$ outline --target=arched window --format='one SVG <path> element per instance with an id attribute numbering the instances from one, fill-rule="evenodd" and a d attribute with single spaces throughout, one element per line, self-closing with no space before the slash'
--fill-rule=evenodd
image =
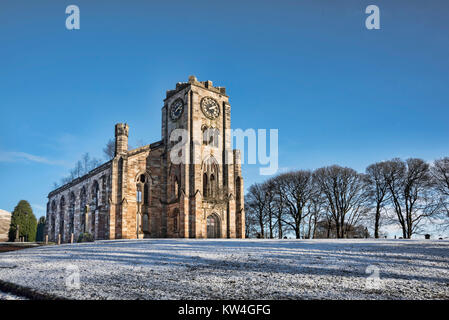
<path id="1" fill-rule="evenodd" d="M 143 215 L 142 228 L 144 232 L 149 232 L 149 218 L 147 213 L 144 213 Z"/>
<path id="2" fill-rule="evenodd" d="M 99 205 L 99 186 L 97 181 L 94 181 L 92 188 L 92 211 L 94 211 L 98 209 Z"/>
<path id="3" fill-rule="evenodd" d="M 215 158 L 211 156 L 205 161 L 204 161 L 202 166 L 203 172 L 203 197 L 216 197 L 219 195 L 218 188 L 218 180 L 219 174 L 218 176 L 219 170 L 218 163 Z"/>
<path id="4" fill-rule="evenodd" d="M 211 127 L 211 128 L 206 127 L 208 126 L 203 126 L 202 128 L 203 142 L 204 145 L 210 145 L 214 147 L 218 147 L 219 145 L 219 139 L 220 133 L 219 129 Z"/>
<path id="5" fill-rule="evenodd" d="M 174 178 L 174 183 L 173 181 L 174 187 L 173 194 L 176 198 L 179 197 L 179 185 L 178 178 L 176 175 Z"/>
<path id="6" fill-rule="evenodd" d="M 80 228 L 81 232 L 85 232 L 86 211 L 87 201 L 87 195 L 86 188 L 83 186 L 80 193 Z"/>
<path id="7" fill-rule="evenodd" d="M 60 206 L 59 223 L 59 233 L 61 236 L 61 241 L 63 241 L 64 237 L 64 222 L 65 204 L 65 200 L 64 196 L 63 196 L 60 201 Z"/>
<path id="8" fill-rule="evenodd" d="M 105 207 L 107 204 L 107 180 L 105 175 L 103 175 L 101 179 L 101 184 L 102 186 L 101 191 L 102 189 L 101 196 L 101 202 Z"/>
<path id="9" fill-rule="evenodd" d="M 56 224 L 57 206 L 55 200 L 53 200 L 51 206 L 51 228 L 50 232 L 51 232 L 50 238 L 51 238 L 54 240 L 56 240 Z"/>
<path id="10" fill-rule="evenodd" d="M 148 184 L 145 184 L 144 187 L 143 197 L 143 201 L 144 205 L 149 205 L 149 199 Z"/>
<path id="11" fill-rule="evenodd" d="M 99 195 L 100 197 L 99 190 L 99 185 L 97 181 L 94 181 L 92 188 L 92 200 L 91 204 L 92 207 L 90 219 L 90 227 L 95 237 L 96 237 L 95 233 L 95 229 L 97 214 L 94 213 L 98 210 L 99 210 Z"/>
<path id="12" fill-rule="evenodd" d="M 212 130 L 211 128 L 211 133 L 208 135 L 210 135 L 209 144 L 213 146 L 214 147 L 218 147 L 219 145 L 219 130 L 217 128 L 213 128 Z"/>
<path id="13" fill-rule="evenodd" d="M 69 234 L 75 233 L 74 232 L 74 224 L 75 206 L 75 202 L 76 200 L 75 195 L 72 191 L 70 195 L 69 212 Z"/>
<path id="14" fill-rule="evenodd" d="M 142 195 L 141 184 L 137 184 L 136 199 L 137 203 L 140 204 L 141 204 L 142 200 Z"/>
<path id="15" fill-rule="evenodd" d="M 209 134 L 208 128 L 207 126 L 203 126 L 202 129 L 203 145 L 207 145 L 209 141 L 209 139 L 208 132 Z"/>
<path id="16" fill-rule="evenodd" d="M 210 177 L 210 194 L 213 198 L 215 195 L 216 189 L 215 182 L 215 178 L 214 174 L 211 174 Z"/>
<path id="17" fill-rule="evenodd" d="M 180 194 L 180 182 L 179 184 L 180 178 L 180 166 L 178 165 L 172 165 L 169 170 L 169 174 L 167 190 L 168 194 L 169 201 L 171 201 L 179 198 Z"/>
<path id="18" fill-rule="evenodd" d="M 179 230 L 179 209 L 177 208 L 175 208 L 173 212 L 173 232 L 178 232 Z"/>
<path id="19" fill-rule="evenodd" d="M 207 197 L 208 195 L 208 180 L 207 173 L 204 173 L 203 176 L 203 197 Z"/>
<path id="20" fill-rule="evenodd" d="M 149 180 L 145 174 L 140 174 L 137 180 L 136 188 L 137 194 L 137 201 L 138 203 L 142 203 L 145 205 L 149 205 Z"/>

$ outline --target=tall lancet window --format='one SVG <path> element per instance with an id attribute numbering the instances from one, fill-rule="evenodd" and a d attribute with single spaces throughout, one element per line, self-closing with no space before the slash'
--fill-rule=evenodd
<path id="1" fill-rule="evenodd" d="M 170 200 L 174 200 L 179 198 L 180 194 L 180 166 L 178 165 L 174 165 L 170 167 L 169 173 L 169 177 L 168 196 Z"/>
<path id="2" fill-rule="evenodd" d="M 81 232 L 85 232 L 87 231 L 86 228 L 87 226 L 85 224 L 86 220 L 86 216 L 87 196 L 87 192 L 85 187 L 83 186 L 80 193 L 80 228 Z"/>
<path id="3" fill-rule="evenodd" d="M 147 178 L 144 174 L 142 174 L 138 177 L 137 182 L 137 202 L 144 205 L 149 205 L 149 188 L 148 184 L 149 182 Z"/>
<path id="4" fill-rule="evenodd" d="M 204 173 L 203 176 L 203 197 L 207 197 L 208 195 L 208 178 L 207 173 Z"/>
<path id="5" fill-rule="evenodd" d="M 64 225 L 65 207 L 65 199 L 63 196 L 60 201 L 60 206 L 59 225 L 59 233 L 61 236 L 61 241 L 65 240 L 64 239 Z"/>
<path id="6" fill-rule="evenodd" d="M 69 211 L 68 209 L 69 215 L 69 234 L 70 236 L 73 232 L 74 234 L 74 225 L 75 207 L 75 202 L 76 200 L 75 195 L 72 191 L 70 195 Z"/>
<path id="7" fill-rule="evenodd" d="M 212 156 L 203 162 L 202 171 L 203 169 L 203 197 L 208 198 L 216 198 L 219 193 L 219 168 L 217 160 Z"/>

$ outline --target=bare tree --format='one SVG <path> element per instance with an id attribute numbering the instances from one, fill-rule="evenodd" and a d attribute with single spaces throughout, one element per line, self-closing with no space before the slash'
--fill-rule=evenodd
<path id="1" fill-rule="evenodd" d="M 82 176 L 84 171 L 83 170 L 82 164 L 80 160 L 79 159 L 76 163 L 76 164 L 73 170 L 75 177 L 77 178 Z"/>
<path id="2" fill-rule="evenodd" d="M 264 207 L 266 211 L 265 215 L 267 220 L 268 226 L 268 232 L 269 232 L 268 236 L 271 240 L 272 239 L 274 238 L 273 233 L 273 231 L 275 223 L 274 219 L 276 210 L 276 205 L 275 201 L 276 195 L 276 185 L 273 179 L 269 179 L 269 180 L 264 183 L 263 182 L 262 188 L 265 193 L 265 205 Z"/>
<path id="3" fill-rule="evenodd" d="M 90 154 L 87 152 L 83 154 L 82 159 L 83 175 L 89 172 L 90 170 L 90 161 L 91 163 Z"/>
<path id="4" fill-rule="evenodd" d="M 322 218 L 326 211 L 324 198 L 317 189 L 307 207 L 309 214 L 310 212 L 307 227 L 307 232 L 305 237 L 309 239 L 314 239 L 316 235 L 316 231 L 317 229 L 318 223 Z"/>
<path id="5" fill-rule="evenodd" d="M 281 174 L 264 182 L 252 185 L 246 198 L 247 235 L 257 232 L 258 236 L 271 238 L 275 236 L 283 239 L 285 232 L 294 231 L 296 238 L 307 238 L 326 237 L 330 238 L 359 237 L 369 237 L 366 221 L 371 225 L 374 217 L 374 237 L 380 237 L 382 220 L 388 218 L 400 224 L 405 239 L 420 231 L 424 221 L 434 218 L 444 228 L 449 227 L 441 218 L 449 221 L 449 157 L 435 161 L 432 167 L 420 159 L 409 159 L 405 161 L 397 159 L 375 163 L 366 168 L 366 174 L 361 174 L 352 169 L 335 165 L 318 169 L 313 172 L 300 170 Z M 374 214 L 367 214 L 374 210 Z"/>
<path id="6" fill-rule="evenodd" d="M 365 191 L 366 185 L 366 178 L 352 169 L 335 165 L 318 169 L 314 173 L 314 178 L 326 200 L 329 213 L 335 223 L 337 235 L 338 238 L 345 238 L 347 226 L 356 225 L 361 217 L 368 211 L 367 202 L 368 197 Z"/>
<path id="7" fill-rule="evenodd" d="M 285 214 L 286 206 L 284 201 L 284 197 L 282 195 L 281 188 L 282 184 L 280 183 L 280 179 L 277 177 L 270 179 L 273 183 L 275 191 L 274 193 L 275 195 L 273 202 L 275 214 L 274 215 L 275 223 L 275 227 L 277 227 L 277 235 L 279 239 L 282 239 L 284 236 L 285 227 L 283 222 Z"/>
<path id="8" fill-rule="evenodd" d="M 280 194 L 285 206 L 285 214 L 282 220 L 286 225 L 290 226 L 295 233 L 296 238 L 299 239 L 301 235 L 301 224 L 304 218 L 308 216 L 309 212 L 307 212 L 306 208 L 314 193 L 312 181 L 312 173 L 309 171 L 300 170 L 298 171 L 283 174 L 277 177 L 277 182 L 278 180 Z"/>
<path id="9" fill-rule="evenodd" d="M 431 172 L 435 187 L 441 198 L 441 206 L 443 210 L 442 214 L 439 215 L 442 220 L 447 222 L 441 224 L 444 230 L 445 228 L 449 228 L 449 156 L 441 159 L 435 160 L 431 168 Z"/>
<path id="10" fill-rule="evenodd" d="M 265 237 L 265 233 L 266 211 L 266 194 L 262 184 L 255 183 L 251 186 L 247 195 L 245 199 L 246 204 L 248 208 L 246 214 L 248 214 L 256 221 L 259 226 L 260 232 L 260 237 L 263 238 Z"/>
<path id="11" fill-rule="evenodd" d="M 387 165 L 383 162 L 379 162 L 371 165 L 367 167 L 366 172 L 366 176 L 368 181 L 367 188 L 368 195 L 373 203 L 375 208 L 374 221 L 374 237 L 379 239 L 379 233 L 381 217 L 381 213 L 389 199 L 388 186 L 387 182 L 385 178 L 385 173 L 387 169 Z"/>
<path id="12" fill-rule="evenodd" d="M 245 203 L 245 237 L 247 238 L 251 238 L 256 236 L 257 234 L 257 227 L 258 223 L 254 213 Z"/>
<path id="13" fill-rule="evenodd" d="M 437 213 L 440 207 L 440 202 L 435 199 L 434 189 L 432 187 L 432 180 L 429 165 L 421 159 L 411 158 L 404 161 L 397 158 L 386 162 L 388 166 L 385 175 L 394 209 L 399 223 L 402 229 L 404 238 L 410 238 L 414 233 L 418 232 L 421 222 L 425 219 Z"/>
<path id="14" fill-rule="evenodd" d="M 443 195 L 447 197 L 449 197 L 449 157 L 446 157 L 441 159 L 435 160 L 431 168 L 431 173 L 434 180 L 436 189 Z"/>
<path id="15" fill-rule="evenodd" d="M 103 149 L 104 156 L 106 159 L 107 160 L 113 159 L 115 155 L 115 140 L 111 138 L 112 139 L 109 139 L 106 145 Z"/>
<path id="16" fill-rule="evenodd" d="M 66 177 L 61 178 L 60 183 L 61 184 L 54 183 L 54 189 L 58 188 L 55 186 L 63 185 L 67 184 L 71 182 L 75 179 L 80 177 L 88 173 L 88 172 L 101 165 L 101 161 L 99 159 L 93 158 L 90 157 L 89 153 L 85 153 L 82 157 L 82 160 L 77 161 L 75 166 L 71 171 L 70 169 L 70 174 Z"/>

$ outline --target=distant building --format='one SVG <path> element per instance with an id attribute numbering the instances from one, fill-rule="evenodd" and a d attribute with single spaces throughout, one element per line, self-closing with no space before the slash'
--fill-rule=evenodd
<path id="1" fill-rule="evenodd" d="M 46 232 L 54 242 L 60 234 L 62 242 L 68 242 L 73 232 L 75 240 L 81 232 L 89 232 L 97 239 L 127 239 L 160 237 L 181 238 L 245 238 L 244 192 L 239 150 L 231 150 L 230 104 L 225 88 L 213 86 L 211 81 L 200 82 L 192 75 L 187 82 L 177 83 L 176 89 L 167 91 L 162 110 L 162 140 L 133 150 L 128 150 L 129 125 L 120 123 L 115 126 L 115 157 L 87 174 L 49 193 L 47 207 Z M 185 159 L 191 159 L 186 163 L 172 163 L 171 152 L 180 141 L 170 141 L 171 134 L 177 129 L 182 129 L 188 133 L 185 143 Z"/>
<path id="2" fill-rule="evenodd" d="M 0 209 L 0 242 L 8 241 L 8 234 L 10 226 L 11 220 L 11 213 L 7 211 Z"/>

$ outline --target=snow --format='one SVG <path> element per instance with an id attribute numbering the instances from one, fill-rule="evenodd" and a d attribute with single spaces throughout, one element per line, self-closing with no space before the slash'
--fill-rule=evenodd
<path id="1" fill-rule="evenodd" d="M 449 299 L 449 240 L 357 240 L 352 239 L 336 240 L 300 240 L 156 239 L 133 240 L 98 241 L 94 243 L 38 247 L 0 254 L 0 280 L 10 282 L 55 295 L 72 299 Z M 79 289 L 75 286 L 79 271 Z"/>
<path id="2" fill-rule="evenodd" d="M 3 292 L 0 291 L 0 300 L 28 300 L 26 299 L 25 299 L 21 297 L 7 293 Z"/>

